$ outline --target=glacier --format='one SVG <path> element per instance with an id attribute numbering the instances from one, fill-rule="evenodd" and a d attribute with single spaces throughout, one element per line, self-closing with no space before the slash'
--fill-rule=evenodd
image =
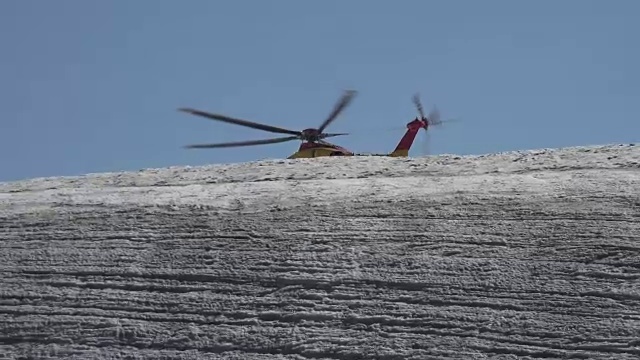
<path id="1" fill-rule="evenodd" d="M 0 183 L 0 358 L 267 359 L 635 359 L 640 358 L 640 146 L 615 144 L 473 155 L 442 155 L 416 158 L 354 157 L 258 161 L 238 164 L 180 167 L 33 179 Z"/>

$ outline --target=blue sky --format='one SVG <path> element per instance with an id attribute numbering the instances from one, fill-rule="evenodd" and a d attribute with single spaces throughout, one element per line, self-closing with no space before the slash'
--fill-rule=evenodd
<path id="1" fill-rule="evenodd" d="M 419 91 L 428 111 L 435 103 L 444 117 L 461 120 L 430 132 L 429 153 L 473 154 L 547 147 L 636 142 L 640 140 L 640 29 L 638 1 L 547 0 L 525 1 L 330 0 L 316 1 L 285 0 L 181 1 L 158 0 L 66 1 L 14 0 L 0 2 L 0 99 L 0 181 L 156 167 L 249 161 L 264 158 L 284 158 L 296 150 L 298 142 L 244 148 L 205 150 L 180 148 L 186 144 L 263 138 L 277 135 L 211 121 L 175 111 L 180 107 L 193 107 L 295 129 L 318 126 L 344 89 L 358 89 L 357 99 L 327 131 L 354 133 L 334 141 L 357 152 L 391 152 L 403 132 L 402 127 L 416 115 L 410 96 Z M 423 147 L 416 142 L 411 155 L 422 155 Z"/>

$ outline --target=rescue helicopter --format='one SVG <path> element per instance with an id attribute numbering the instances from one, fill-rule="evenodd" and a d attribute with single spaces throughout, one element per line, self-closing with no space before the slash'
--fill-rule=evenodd
<path id="1" fill-rule="evenodd" d="M 434 108 L 426 117 L 417 93 L 411 98 L 418 111 L 418 116 L 406 125 L 406 132 L 391 153 L 383 154 L 359 154 L 338 145 L 325 141 L 326 138 L 345 135 L 349 133 L 325 133 L 324 131 L 353 100 L 357 93 L 355 90 L 347 90 L 342 94 L 329 115 L 318 128 L 309 128 L 299 131 L 268 125 L 215 113 L 207 112 L 191 108 L 179 108 L 178 111 L 184 112 L 209 119 L 242 126 L 274 133 L 287 134 L 288 136 L 259 140 L 254 140 L 209 144 L 196 144 L 184 146 L 190 149 L 201 149 L 239 147 L 279 143 L 296 140 L 302 141 L 297 151 L 288 157 L 288 159 L 325 157 L 330 156 L 376 156 L 407 157 L 410 149 L 420 129 L 428 130 L 429 126 L 442 124 L 438 110 Z"/>

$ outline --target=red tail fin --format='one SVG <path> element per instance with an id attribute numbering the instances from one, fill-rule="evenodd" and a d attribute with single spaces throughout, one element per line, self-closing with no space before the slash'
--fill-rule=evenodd
<path id="1" fill-rule="evenodd" d="M 389 156 L 394 157 L 407 157 L 410 149 L 412 145 L 417 134 L 421 128 L 427 129 L 427 125 L 426 121 L 416 119 L 411 122 L 407 124 L 407 130 L 395 149 Z"/>

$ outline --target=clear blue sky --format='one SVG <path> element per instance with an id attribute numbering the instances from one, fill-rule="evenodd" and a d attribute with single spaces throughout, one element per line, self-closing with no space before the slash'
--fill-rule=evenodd
<path id="1" fill-rule="evenodd" d="M 185 144 L 264 138 L 273 134 L 211 121 L 175 111 L 179 107 L 195 107 L 295 129 L 318 126 L 345 88 L 360 91 L 354 102 L 328 130 L 354 132 L 334 141 L 358 152 L 391 152 L 402 134 L 401 127 L 416 115 L 410 96 L 419 90 L 427 109 L 436 104 L 444 117 L 462 120 L 431 132 L 430 153 L 474 154 L 532 148 L 635 142 L 640 140 L 640 21 L 640 0 L 435 1 L 330 0 L 316 1 L 284 0 L 182 1 L 157 0 L 66 1 L 17 0 L 0 2 L 0 181 L 37 177 L 184 165 L 237 162 L 289 156 L 298 146 L 298 142 L 233 149 L 181 149 Z M 417 142 L 411 155 L 420 155 L 421 146 Z"/>

